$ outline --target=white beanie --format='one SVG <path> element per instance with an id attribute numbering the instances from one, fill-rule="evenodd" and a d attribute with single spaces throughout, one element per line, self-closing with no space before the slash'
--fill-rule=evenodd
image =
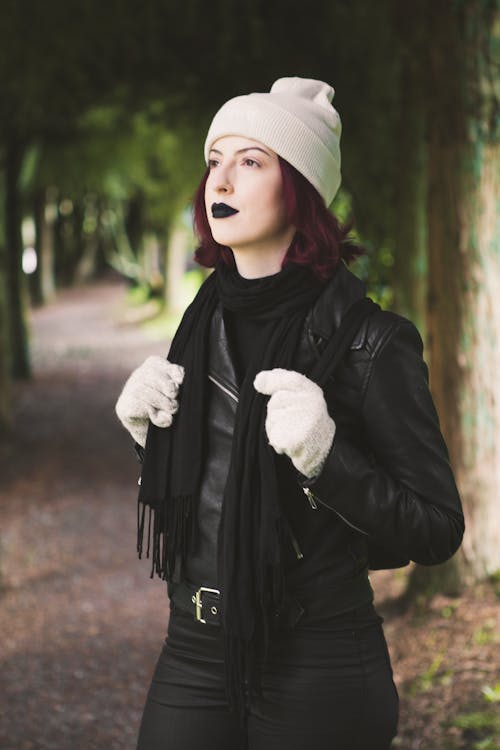
<path id="1" fill-rule="evenodd" d="M 227 135 L 237 135 L 249 137 L 266 145 L 297 169 L 318 190 L 328 208 L 341 184 L 341 167 L 340 147 L 341 121 L 338 113 L 331 104 L 334 94 L 334 88 L 322 81 L 297 77 L 285 77 L 275 81 L 269 93 L 253 93 L 229 99 L 215 114 L 209 129 L 204 148 L 205 161 L 208 165 L 210 148 L 218 138 Z"/>

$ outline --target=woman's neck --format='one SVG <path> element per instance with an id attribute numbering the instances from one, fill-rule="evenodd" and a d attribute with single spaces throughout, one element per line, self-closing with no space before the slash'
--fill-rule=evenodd
<path id="1" fill-rule="evenodd" d="M 287 252 L 288 248 L 269 253 L 249 253 L 242 250 L 233 250 L 233 254 L 237 270 L 240 276 L 245 279 L 256 279 L 274 275 L 280 272 L 283 260 Z"/>

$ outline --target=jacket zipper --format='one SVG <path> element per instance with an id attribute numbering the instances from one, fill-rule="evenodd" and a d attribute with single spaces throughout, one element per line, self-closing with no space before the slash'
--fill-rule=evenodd
<path id="1" fill-rule="evenodd" d="M 313 494 L 309 488 L 307 487 L 302 487 L 303 491 L 307 498 L 311 507 L 313 510 L 317 510 L 318 506 L 316 502 L 315 503 L 315 498 Z"/>
<path id="2" fill-rule="evenodd" d="M 367 532 L 361 529 L 350 522 L 340 513 L 337 510 L 333 509 L 336 514 L 349 526 L 360 533 L 366 536 L 370 536 L 371 535 Z"/>
<path id="3" fill-rule="evenodd" d="M 306 495 L 313 510 L 317 510 L 318 506 L 316 500 L 321 503 L 320 499 L 316 497 L 308 487 L 303 487 L 304 494 Z M 370 536 L 370 534 L 356 526 L 349 521 L 339 512 L 335 509 L 329 506 L 325 506 L 332 510 L 350 527 L 362 534 L 366 536 Z"/>
<path id="4" fill-rule="evenodd" d="M 301 550 L 298 542 L 288 523 L 288 528 L 291 542 L 295 553 L 298 560 L 303 559 L 304 556 Z M 235 401 L 238 402 L 239 400 L 237 396 L 232 393 L 229 389 L 222 384 L 215 378 L 211 375 L 208 375 L 209 379 L 228 395 Z"/>
<path id="5" fill-rule="evenodd" d="M 215 384 L 228 395 L 235 401 L 238 403 L 239 400 L 237 396 L 231 392 L 228 388 L 223 385 L 218 381 L 211 375 L 209 373 L 208 378 Z"/>

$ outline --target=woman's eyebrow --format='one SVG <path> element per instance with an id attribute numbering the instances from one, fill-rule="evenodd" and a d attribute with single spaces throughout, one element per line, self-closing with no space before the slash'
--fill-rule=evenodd
<path id="1" fill-rule="evenodd" d="M 256 150 L 260 151 L 268 156 L 271 156 L 268 152 L 261 148 L 259 147 L 253 146 L 251 147 L 247 147 L 240 149 L 235 152 L 235 154 L 240 154 L 245 152 L 249 150 Z M 212 151 L 220 155 L 224 155 L 220 151 L 214 148 L 210 149 L 210 154 Z"/>

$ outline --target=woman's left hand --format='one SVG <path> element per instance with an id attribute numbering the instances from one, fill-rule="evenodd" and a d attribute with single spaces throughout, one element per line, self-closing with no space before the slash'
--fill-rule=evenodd
<path id="1" fill-rule="evenodd" d="M 328 413 L 327 406 L 321 387 L 301 373 L 280 368 L 258 372 L 254 380 L 254 386 L 257 391 L 270 397 L 267 405 L 266 430 L 269 442 L 277 453 L 287 455 L 299 472 L 310 478 L 319 474 L 333 442 L 336 426 L 334 421 Z"/>

